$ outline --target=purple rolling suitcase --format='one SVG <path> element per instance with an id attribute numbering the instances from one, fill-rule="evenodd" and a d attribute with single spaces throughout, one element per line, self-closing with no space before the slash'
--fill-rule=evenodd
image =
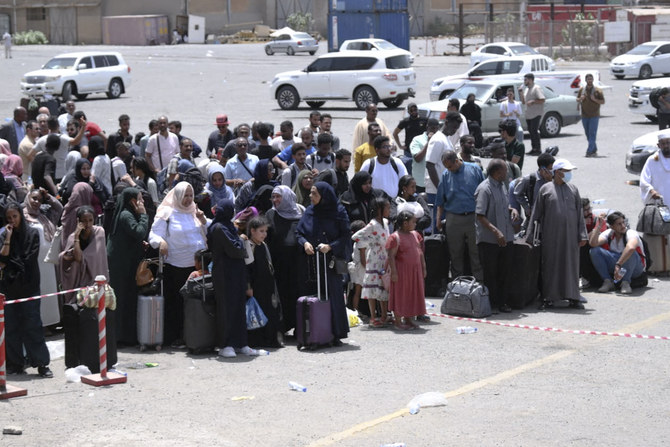
<path id="1" fill-rule="evenodd" d="M 333 342 L 331 311 L 330 303 L 328 299 L 327 270 L 326 254 L 323 255 L 325 294 L 322 300 L 321 291 L 321 275 L 319 258 L 320 252 L 317 251 L 316 257 L 317 271 L 317 297 L 311 296 L 300 297 L 297 302 L 296 311 L 296 327 L 295 332 L 298 343 L 297 347 L 299 350 L 303 347 L 314 349 L 321 345 L 329 345 Z"/>

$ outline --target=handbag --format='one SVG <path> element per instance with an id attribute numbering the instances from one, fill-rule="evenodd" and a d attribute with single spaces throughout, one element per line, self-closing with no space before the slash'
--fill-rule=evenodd
<path id="1" fill-rule="evenodd" d="M 44 259 L 44 263 L 49 263 L 57 265 L 59 262 L 59 255 L 61 251 L 62 243 L 62 226 L 59 226 L 53 236 L 50 247 Z"/>
<path id="2" fill-rule="evenodd" d="M 489 298 L 489 293 L 487 287 L 477 281 L 474 277 L 466 276 L 460 276 L 448 284 L 446 294 L 441 306 L 441 313 L 450 315 L 476 318 L 489 317 L 492 313 Z"/>
<path id="3" fill-rule="evenodd" d="M 334 268 L 335 272 L 340 275 L 348 274 L 348 262 L 346 259 L 340 258 L 336 256 L 333 256 L 330 266 L 330 268 Z"/>
<path id="4" fill-rule="evenodd" d="M 211 274 L 206 274 L 199 277 L 187 280 L 185 284 L 181 287 L 180 292 L 181 296 L 185 299 L 191 299 L 200 300 L 206 302 L 215 302 L 215 297 L 214 286 L 212 276 Z"/>
<path id="5" fill-rule="evenodd" d="M 140 261 L 137 269 L 135 278 L 137 287 L 142 287 L 147 285 L 151 283 L 154 279 L 154 273 L 150 267 L 153 264 L 157 264 L 158 259 L 144 259 Z"/>
<path id="6" fill-rule="evenodd" d="M 150 260 L 152 264 L 157 263 L 158 267 L 151 282 L 143 286 L 138 286 L 138 295 L 149 296 L 162 295 L 163 263 L 163 258 L 159 257 L 157 261 L 155 260 Z"/>
<path id="7" fill-rule="evenodd" d="M 665 235 L 670 234 L 670 209 L 665 205 L 661 199 L 656 199 L 651 202 L 646 204 L 639 214 L 636 230 L 643 233 L 655 235 Z"/>
<path id="8" fill-rule="evenodd" d="M 246 313 L 247 329 L 250 330 L 258 329 L 263 327 L 267 324 L 268 320 L 261 308 L 256 299 L 252 296 L 247 299 L 246 304 Z"/>

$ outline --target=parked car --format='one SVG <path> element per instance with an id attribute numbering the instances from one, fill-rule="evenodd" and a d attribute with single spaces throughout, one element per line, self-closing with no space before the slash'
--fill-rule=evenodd
<path id="1" fill-rule="evenodd" d="M 472 52 L 470 56 L 470 66 L 472 67 L 486 60 L 497 58 L 504 56 L 509 57 L 528 55 L 542 55 L 534 49 L 525 44 L 516 42 L 496 42 L 494 43 L 486 44 Z M 552 70 L 555 65 L 554 60 L 544 55 L 552 66 Z"/>
<path id="2" fill-rule="evenodd" d="M 613 76 L 618 79 L 622 79 L 626 76 L 637 77 L 641 79 L 645 79 L 649 78 L 654 74 L 663 74 L 670 77 L 670 41 L 651 41 L 639 45 L 622 55 L 615 57 L 610 64 L 610 71 Z"/>
<path id="3" fill-rule="evenodd" d="M 516 80 L 508 79 L 495 79 L 491 80 L 467 82 L 457 89 L 449 96 L 443 100 L 418 105 L 420 117 L 433 118 L 443 121 L 446 117 L 448 102 L 450 98 L 456 98 L 463 104 L 470 93 L 475 93 L 475 102 L 481 107 L 482 121 L 482 131 L 497 133 L 500 120 L 500 103 L 506 99 L 506 93 L 509 87 L 514 90 L 516 101 L 520 100 L 518 89 L 524 82 L 520 79 Z M 581 118 L 575 96 L 569 95 L 558 95 L 549 88 L 541 86 L 546 99 L 544 106 L 544 114 L 541 119 L 540 132 L 543 137 L 554 137 L 559 135 L 562 127 L 579 122 Z M 521 121 L 525 130 L 526 122 L 522 114 Z"/>
<path id="4" fill-rule="evenodd" d="M 670 88 L 670 79 L 664 78 L 657 78 L 655 79 L 651 79 L 636 81 L 633 83 L 629 90 L 628 103 L 628 110 L 633 113 L 643 115 L 653 122 L 657 122 L 657 109 L 653 107 L 649 101 L 649 95 L 654 88 L 661 87 L 666 87 Z"/>
<path id="5" fill-rule="evenodd" d="M 430 92 L 430 100 L 435 101 L 443 99 L 449 95 L 465 81 L 470 79 L 470 81 L 487 79 L 492 76 L 505 76 L 510 77 L 527 73 L 532 72 L 536 74 L 539 72 L 545 72 L 553 70 L 553 66 L 548 62 L 546 57 L 541 55 L 530 55 L 532 56 L 500 57 L 482 62 L 461 75 L 450 76 L 438 78 L 433 81 Z"/>
<path id="6" fill-rule="evenodd" d="M 641 136 L 635 139 L 632 143 L 631 147 L 627 153 L 626 152 L 625 163 L 626 171 L 632 174 L 639 175 L 641 172 L 647 159 L 658 150 L 658 134 L 664 131 L 654 131 Z"/>
<path id="7" fill-rule="evenodd" d="M 287 32 L 278 35 L 271 41 L 265 45 L 265 51 L 268 56 L 278 52 L 284 52 L 289 55 L 293 55 L 299 52 L 308 52 L 310 55 L 314 55 L 318 50 L 319 46 L 317 41 L 309 34 L 302 32 L 295 32 L 291 33 Z"/>
<path id="8" fill-rule="evenodd" d="M 368 104 L 382 102 L 389 108 L 397 108 L 409 97 L 415 95 L 416 83 L 416 75 L 404 50 L 386 50 L 382 51 L 351 51 L 328 53 L 319 57 L 303 70 L 278 73 L 270 83 L 271 97 L 276 100 L 282 109 L 296 109 L 301 101 L 305 101 L 311 108 L 319 108 L 328 100 L 339 100 L 354 101 L 358 109 L 364 109 Z"/>
<path id="9" fill-rule="evenodd" d="M 409 56 L 410 63 L 414 63 L 414 58 L 411 52 L 402 49 L 384 39 L 372 38 L 345 40 L 340 46 L 339 51 L 348 51 L 355 50 L 360 51 L 383 50 L 398 50 L 403 51 Z"/>
<path id="10" fill-rule="evenodd" d="M 23 93 L 30 97 L 56 96 L 60 97 L 65 101 L 75 98 L 83 101 L 89 94 L 98 93 L 106 93 L 109 98 L 117 98 L 124 93 L 131 82 L 131 69 L 125 62 L 121 54 L 117 52 L 78 52 L 58 55 L 50 60 L 39 70 L 28 72 L 22 77 L 20 85 Z"/>

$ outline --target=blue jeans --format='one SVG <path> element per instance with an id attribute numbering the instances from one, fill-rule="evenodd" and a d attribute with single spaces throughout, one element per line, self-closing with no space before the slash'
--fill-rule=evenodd
<path id="1" fill-rule="evenodd" d="M 594 267 L 603 280 L 608 279 L 613 280 L 613 274 L 615 265 L 621 256 L 621 253 L 610 251 L 600 247 L 594 247 L 590 249 L 590 256 Z M 645 271 L 638 253 L 634 252 L 622 266 L 627 271 L 623 276 L 622 281 L 630 282 L 632 278 L 638 277 Z"/>
<path id="2" fill-rule="evenodd" d="M 599 117 L 595 117 L 587 118 L 582 117 L 582 122 L 587 139 L 588 143 L 587 154 L 589 154 L 597 152 L 596 137 L 598 129 Z"/>

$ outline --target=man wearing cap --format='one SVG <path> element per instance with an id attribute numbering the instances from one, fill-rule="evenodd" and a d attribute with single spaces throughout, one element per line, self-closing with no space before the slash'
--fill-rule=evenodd
<path id="1" fill-rule="evenodd" d="M 644 204 L 650 203 L 655 199 L 663 199 L 666 204 L 670 202 L 670 129 L 658 133 L 658 147 L 661 149 L 647 159 L 640 175 L 640 187 L 641 197 Z M 645 240 L 648 244 L 651 257 L 655 261 L 651 267 L 655 273 L 670 271 L 670 264 L 663 261 L 668 257 L 664 255 L 668 250 L 668 236 L 645 234 Z"/>
<path id="2" fill-rule="evenodd" d="M 417 193 L 421 193 L 425 191 L 425 176 L 426 154 L 428 147 L 428 143 L 434 134 L 439 131 L 439 121 L 433 118 L 427 120 L 425 132 L 413 138 L 409 146 L 409 150 L 412 157 L 412 173 L 417 185 Z"/>
<path id="3" fill-rule="evenodd" d="M 154 172 L 158 172 L 166 169 L 172 157 L 179 152 L 179 141 L 177 136 L 168 130 L 168 119 L 165 115 L 158 118 L 158 132 L 150 137 L 145 151 L 147 163 Z"/>
<path id="4" fill-rule="evenodd" d="M 541 267 L 542 289 L 542 310 L 554 306 L 557 301 L 568 300 L 570 308 L 584 309 L 584 305 L 580 302 L 579 281 L 580 247 L 584 246 L 588 240 L 582 209 L 580 194 L 576 186 L 570 183 L 575 166 L 565 159 L 556 159 L 553 165 L 553 180 L 541 187 L 535 200 L 535 205 L 532 212 L 527 241 L 532 243 L 538 228 L 542 256 Z"/>
<path id="5" fill-rule="evenodd" d="M 519 87 L 520 102 L 526 106 L 525 114 L 528 130 L 531 140 L 531 144 L 532 150 L 527 154 L 532 155 L 539 155 L 541 152 L 541 144 L 539 130 L 540 121 L 544 111 L 545 96 L 541 88 L 534 83 L 534 76 L 531 72 L 524 75 L 524 86 Z"/>
<path id="6" fill-rule="evenodd" d="M 215 125 L 217 126 L 217 130 L 209 134 L 206 152 L 207 156 L 211 158 L 216 158 L 219 149 L 224 149 L 227 143 L 234 138 L 232 133 L 228 128 L 230 123 L 226 114 L 221 114 L 216 117 Z"/>

